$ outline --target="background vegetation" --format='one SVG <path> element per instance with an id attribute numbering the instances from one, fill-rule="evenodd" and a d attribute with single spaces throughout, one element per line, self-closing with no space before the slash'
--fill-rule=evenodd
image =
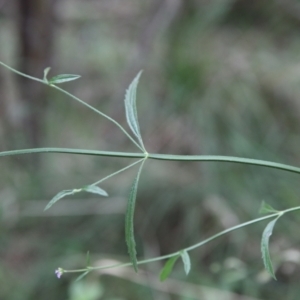
<path id="1" fill-rule="evenodd" d="M 62 73 L 81 74 L 82 78 L 73 83 L 66 83 L 64 88 L 126 125 L 123 100 L 125 89 L 140 69 L 144 69 L 138 92 L 138 108 L 145 145 L 149 152 L 184 154 L 228 155 L 270 160 L 299 166 L 300 118 L 300 66 L 299 62 L 300 40 L 300 7 L 298 1 L 190 0 L 141 1 L 131 0 L 78 1 L 74 0 L 50 1 L 12 1 L 1 0 L 0 5 L 0 60 L 32 75 L 42 77 L 42 70 L 51 65 L 51 76 Z M 0 159 L 0 298 L 13 300 L 46 299 L 88 300 L 159 299 L 297 299 L 299 294 L 300 266 L 299 232 L 300 217 L 298 212 L 283 218 L 276 226 L 270 243 L 278 281 L 271 280 L 263 268 L 260 251 L 260 237 L 265 224 L 258 224 L 235 232 L 191 253 L 193 269 L 187 278 L 178 262 L 169 282 L 159 283 L 158 274 L 162 266 L 160 262 L 143 266 L 137 276 L 129 269 L 117 269 L 91 275 L 78 283 L 74 283 L 75 276 L 67 275 L 58 280 L 53 273 L 57 267 L 76 268 L 85 265 L 85 252 L 90 251 L 93 265 L 106 264 L 110 261 L 128 261 L 124 232 L 124 215 L 127 198 L 136 170 L 131 170 L 102 185 L 111 195 L 106 201 L 83 194 L 62 201 L 48 211 L 42 212 L 49 199 L 59 191 L 91 183 L 127 164 L 131 160 L 84 157 L 59 154 L 44 154 Z M 279 210 L 298 205 L 300 191 L 299 178 L 295 175 L 264 168 L 223 163 L 184 163 L 151 161 L 146 164 L 140 181 L 135 219 L 139 258 L 153 257 L 173 252 L 231 226 L 257 217 L 260 203 L 264 200 Z M 136 150 L 114 125 L 64 96 L 36 83 L 23 80 L 1 67 L 0 72 L 0 151 L 38 146 L 69 147 L 105 150 Z"/>

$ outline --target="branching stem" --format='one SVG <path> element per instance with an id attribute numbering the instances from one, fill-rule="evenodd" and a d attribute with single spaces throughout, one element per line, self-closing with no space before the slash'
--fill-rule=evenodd
<path id="1" fill-rule="evenodd" d="M 107 119 L 113 123 L 118 127 L 119 127 L 124 134 L 142 151 L 145 152 L 145 151 L 132 137 L 123 127 L 123 126 L 113 119 L 107 115 L 90 105 L 72 94 L 61 88 L 53 84 L 51 84 L 45 80 L 40 79 L 23 73 L 7 65 L 0 61 L 0 65 L 1 65 L 15 73 L 22 76 L 27 78 L 41 83 L 51 87 L 67 95 L 75 100 L 81 104 L 87 107 L 98 114 L 99 114 Z"/>
<path id="2" fill-rule="evenodd" d="M 299 206 L 288 209 L 272 214 L 239 224 L 230 228 L 224 230 L 202 241 L 182 250 L 191 251 L 204 245 L 228 233 L 247 226 L 270 219 L 277 217 L 290 212 L 300 210 L 300 206 Z M 71 270 L 63 270 L 64 273 L 79 273 L 83 272 L 107 269 L 119 267 L 124 267 L 131 266 L 131 263 L 121 263 L 119 264 L 115 264 L 102 267 L 91 267 L 79 269 Z M 139 265 L 167 259 L 180 254 L 180 250 L 176 252 L 172 253 L 166 255 L 153 258 L 139 261 L 136 263 Z"/>

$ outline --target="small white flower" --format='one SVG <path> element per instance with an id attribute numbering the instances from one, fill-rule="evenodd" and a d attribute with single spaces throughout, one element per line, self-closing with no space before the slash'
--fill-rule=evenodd
<path id="1" fill-rule="evenodd" d="M 64 272 L 62 268 L 57 268 L 59 269 L 55 270 L 55 273 L 58 279 L 62 278 L 61 277 Z"/>

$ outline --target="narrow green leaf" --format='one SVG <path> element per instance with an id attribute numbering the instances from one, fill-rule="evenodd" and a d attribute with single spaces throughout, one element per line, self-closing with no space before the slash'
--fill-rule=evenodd
<path id="1" fill-rule="evenodd" d="M 135 271 L 137 272 L 138 269 L 137 264 L 137 260 L 136 256 L 137 254 L 136 249 L 136 245 L 134 235 L 134 214 L 136 198 L 138 183 L 138 175 L 134 180 L 130 193 L 128 201 L 125 224 L 125 229 L 126 241 L 129 255 Z"/>
<path id="2" fill-rule="evenodd" d="M 77 282 L 83 279 L 90 271 L 87 271 L 85 272 L 79 276 L 78 276 L 74 282 Z"/>
<path id="3" fill-rule="evenodd" d="M 72 189 L 74 190 L 64 190 L 60 192 L 52 198 L 45 208 L 44 210 L 46 210 L 50 208 L 52 206 L 58 201 L 66 196 L 75 194 L 75 193 L 80 191 L 81 190 L 76 190 Z"/>
<path id="4" fill-rule="evenodd" d="M 66 74 L 60 74 L 62 75 L 58 75 L 51 78 L 48 82 L 50 84 L 58 84 L 66 82 L 75 80 L 81 77 L 80 75 Z"/>
<path id="5" fill-rule="evenodd" d="M 107 192 L 102 189 L 98 187 L 93 185 L 89 185 L 79 189 L 65 190 L 62 191 L 55 195 L 47 205 L 44 210 L 46 210 L 50 208 L 52 206 L 58 201 L 66 196 L 71 195 L 72 195 L 79 192 L 84 191 L 101 195 L 102 196 L 108 196 Z"/>
<path id="6" fill-rule="evenodd" d="M 176 255 L 167 260 L 167 261 L 162 269 L 160 273 L 160 281 L 163 281 L 167 279 L 172 271 L 174 266 L 176 262 L 180 256 L 181 255 Z"/>
<path id="7" fill-rule="evenodd" d="M 138 271 L 136 246 L 134 235 L 134 215 L 136 199 L 138 184 L 142 168 L 145 161 L 143 161 L 140 167 L 137 175 L 134 180 L 129 196 L 125 220 L 125 237 L 127 245 L 129 255 L 135 271 L 137 272 Z"/>
<path id="8" fill-rule="evenodd" d="M 267 224 L 266 228 L 264 230 L 262 235 L 261 246 L 262 257 L 265 268 L 270 275 L 276 280 L 276 279 L 272 263 L 269 251 L 269 241 L 270 237 L 272 234 L 274 226 L 278 218 L 276 218 Z"/>
<path id="9" fill-rule="evenodd" d="M 263 214 L 278 213 L 279 211 L 275 209 L 270 205 L 264 201 L 263 201 L 261 205 L 259 210 L 259 214 Z"/>
<path id="10" fill-rule="evenodd" d="M 143 71 L 140 71 L 129 86 L 126 92 L 125 97 L 125 109 L 127 122 L 130 128 L 137 138 L 138 138 L 140 145 L 144 148 L 139 126 L 137 113 L 136 102 L 136 92 L 140 76 L 141 76 L 142 72 Z"/>
<path id="11" fill-rule="evenodd" d="M 99 187 L 94 185 L 88 185 L 90 186 L 86 186 L 81 190 L 91 193 L 98 194 L 102 196 L 108 196 L 107 192 Z"/>
<path id="12" fill-rule="evenodd" d="M 90 253 L 91 252 L 87 251 L 86 260 L 86 265 L 87 267 L 90 266 Z"/>
<path id="13" fill-rule="evenodd" d="M 188 275 L 190 271 L 191 267 L 191 264 L 190 257 L 187 251 L 186 250 L 182 250 L 180 253 L 184 266 L 184 268 L 186 275 Z"/>
<path id="14" fill-rule="evenodd" d="M 51 68 L 50 67 L 46 67 L 48 68 L 44 69 L 44 74 L 43 78 L 44 82 L 48 83 L 48 81 L 47 77 L 49 72 Z"/>

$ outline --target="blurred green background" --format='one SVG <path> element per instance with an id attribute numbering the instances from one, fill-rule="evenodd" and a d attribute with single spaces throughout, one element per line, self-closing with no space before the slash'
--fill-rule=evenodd
<path id="1" fill-rule="evenodd" d="M 0 5 L 0 60 L 24 72 L 41 78 L 44 67 L 52 66 L 50 75 L 65 73 L 82 75 L 80 80 L 64 84 L 64 88 L 127 126 L 123 102 L 125 90 L 139 70 L 144 70 L 138 90 L 138 109 L 141 129 L 148 152 L 182 154 L 227 155 L 269 160 L 300 166 L 300 99 L 300 2 L 295 0 L 221 0 L 217 1 L 199 0 L 122 0 L 85 1 L 71 0 L 1 0 Z M 157 277 L 164 262 L 143 265 L 138 275 L 125 268 L 92 273 L 80 282 L 74 282 L 76 275 L 65 274 L 59 281 L 53 273 L 57 267 L 71 269 L 84 267 L 86 251 L 90 251 L 93 265 L 128 262 L 126 245 L 124 239 L 124 214 L 130 187 L 137 171 L 136 167 L 100 185 L 111 195 L 107 200 L 82 193 L 63 200 L 46 212 L 42 211 L 46 204 L 57 192 L 89 184 L 129 164 L 133 160 L 56 154 L 43 154 L 0 158 L 0 299 L 18 300 L 37 299 L 90 300 L 156 299 L 160 300 L 221 299 L 298 299 L 300 292 L 299 213 L 284 216 L 276 226 L 271 241 L 271 250 L 278 281 L 271 280 L 263 268 L 260 250 L 260 237 L 265 225 L 261 223 L 239 230 L 191 252 L 192 270 L 189 276 L 185 276 L 181 262 L 177 263 L 170 280 L 160 284 Z M 145 165 L 139 186 L 135 218 L 138 253 L 140 259 L 167 254 L 193 244 L 229 227 L 258 217 L 259 204 L 264 200 L 279 210 L 298 205 L 300 192 L 299 177 L 279 170 L 225 163 L 194 163 L 150 161 Z M 36 147 L 62 147 L 120 151 L 137 151 L 116 126 L 64 95 L 39 84 L 19 77 L 0 67 L 0 151 Z"/>

